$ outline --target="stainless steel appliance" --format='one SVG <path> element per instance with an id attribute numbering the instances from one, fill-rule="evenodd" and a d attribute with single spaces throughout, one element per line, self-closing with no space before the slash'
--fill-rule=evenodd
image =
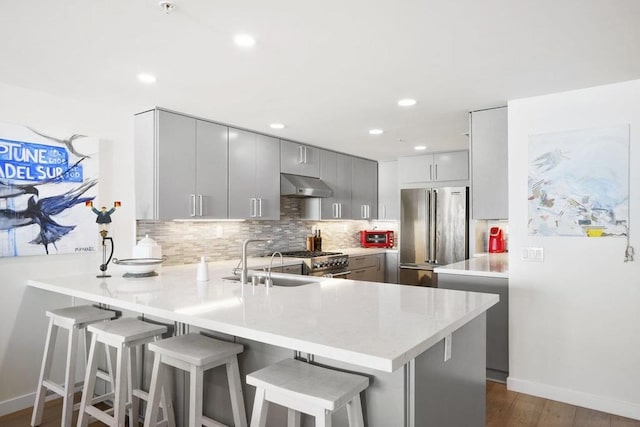
<path id="1" fill-rule="evenodd" d="M 284 257 L 303 258 L 304 267 L 302 271 L 306 274 L 313 276 L 325 276 L 347 278 L 350 273 L 348 269 L 349 263 L 349 255 L 336 252 L 306 251 L 294 251 L 292 252 L 281 252 Z"/>
<path id="2" fill-rule="evenodd" d="M 434 267 L 449 264 L 467 259 L 468 255 L 468 187 L 444 187 L 428 189 L 401 189 L 400 266 L 399 283 L 404 284 L 426 286 L 435 286 L 432 277 Z"/>

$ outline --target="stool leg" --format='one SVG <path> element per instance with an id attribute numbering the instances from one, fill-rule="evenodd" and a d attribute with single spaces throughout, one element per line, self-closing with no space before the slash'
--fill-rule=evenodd
<path id="1" fill-rule="evenodd" d="M 45 400 L 46 390 L 43 384 L 45 380 L 49 378 L 51 366 L 53 358 L 54 350 L 57 334 L 58 327 L 54 324 L 53 319 L 50 319 L 48 329 L 40 374 L 33 411 L 31 423 L 32 426 L 37 426 L 41 423 Z"/>
<path id="2" fill-rule="evenodd" d="M 136 346 L 128 347 L 128 362 L 129 372 L 128 385 L 129 383 L 128 392 L 128 402 L 131 402 L 129 424 L 132 427 L 138 425 L 138 417 L 140 405 L 140 399 L 134 395 L 134 390 L 140 389 L 140 379 L 138 375 L 137 350 Z"/>
<path id="3" fill-rule="evenodd" d="M 350 427 L 364 427 L 363 414 L 361 403 L 360 395 L 358 394 L 350 401 L 346 405 L 349 424 Z"/>
<path id="4" fill-rule="evenodd" d="M 203 381 L 203 371 L 201 367 L 192 366 L 190 370 L 190 393 L 189 414 L 190 426 L 202 427 L 202 419 Z"/>
<path id="5" fill-rule="evenodd" d="M 63 403 L 61 425 L 65 427 L 70 427 L 72 419 L 74 394 L 75 390 L 75 368 L 77 356 L 77 348 L 79 331 L 76 325 L 69 330 L 69 335 L 67 352 L 66 371 L 65 375 Z"/>
<path id="6" fill-rule="evenodd" d="M 161 362 L 161 355 L 155 354 L 149 391 L 149 397 L 145 414 L 144 427 L 156 426 L 158 416 L 160 399 L 165 382 L 165 371 L 164 366 Z"/>
<path id="7" fill-rule="evenodd" d="M 290 427 L 300 427 L 301 425 L 301 413 L 297 411 L 290 408 L 288 408 L 288 421 L 287 426 Z"/>
<path id="8" fill-rule="evenodd" d="M 321 409 L 315 416 L 315 426 L 318 427 L 331 427 L 332 423 L 331 412 L 327 410 L 323 409 Z"/>
<path id="9" fill-rule="evenodd" d="M 246 414 L 242 392 L 237 356 L 235 355 L 230 357 L 226 364 L 226 369 L 231 400 L 234 422 L 234 427 L 247 427 L 247 423 Z"/>
<path id="10" fill-rule="evenodd" d="M 84 383 L 78 418 L 78 427 L 87 427 L 89 417 L 86 412 L 86 407 L 92 404 L 97 368 L 97 356 L 96 354 L 97 338 L 94 334 L 92 337 Z"/>
<path id="11" fill-rule="evenodd" d="M 176 427 L 174 409 L 173 410 L 172 396 L 169 384 L 167 380 L 170 373 L 170 370 L 168 366 L 165 365 L 161 367 L 164 372 L 163 380 L 162 395 L 161 400 L 164 413 L 164 417 L 166 418 L 168 427 Z"/>
<path id="12" fill-rule="evenodd" d="M 268 409 L 269 402 L 265 400 L 265 390 L 261 388 L 257 388 L 256 391 L 250 426 L 253 427 L 265 427 L 267 419 Z"/>
<path id="13" fill-rule="evenodd" d="M 114 401 L 114 420 L 117 427 L 124 427 L 125 423 L 126 405 L 126 400 L 127 378 L 126 379 L 127 366 L 126 349 L 123 343 L 117 348 L 116 365 L 115 390 Z"/>

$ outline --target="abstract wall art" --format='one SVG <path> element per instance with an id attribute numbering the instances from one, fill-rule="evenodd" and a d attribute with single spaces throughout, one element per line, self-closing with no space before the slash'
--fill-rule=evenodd
<path id="1" fill-rule="evenodd" d="M 95 218 L 85 207 L 85 203 L 96 198 L 98 175 L 98 139 L 79 135 L 66 136 L 49 134 L 39 129 L 23 126 L 0 123 L 0 253 L 1 257 L 87 252 L 94 252 L 96 243 Z"/>
<path id="2" fill-rule="evenodd" d="M 529 135 L 528 204 L 528 235 L 551 236 L 580 236 L 593 237 L 626 236 L 628 232 L 629 210 L 629 124 L 603 128 L 578 130 L 534 135 Z"/>

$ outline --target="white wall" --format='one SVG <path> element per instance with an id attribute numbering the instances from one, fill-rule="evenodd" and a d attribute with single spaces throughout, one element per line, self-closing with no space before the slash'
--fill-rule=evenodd
<path id="1" fill-rule="evenodd" d="M 507 385 L 510 389 L 625 416 L 640 420 L 640 80 L 509 102 L 509 149 L 510 309 L 510 375 Z M 631 124 L 631 154 L 630 221 L 632 242 L 638 254 L 635 262 L 623 263 L 626 241 L 621 238 L 534 237 L 527 234 L 527 154 L 528 136 L 533 134 L 607 126 L 620 124 Z M 533 263 L 520 261 L 520 250 L 524 247 L 544 247 L 544 263 Z"/>
<path id="2" fill-rule="evenodd" d="M 109 204 L 114 200 L 122 200 L 122 207 L 114 214 L 111 230 L 115 243 L 117 256 L 124 257 L 130 256 L 135 234 L 133 187 L 133 111 L 85 103 L 6 85 L 0 84 L 0 122 L 30 125 L 54 136 L 70 136 L 74 132 L 100 138 L 100 178 L 98 200 Z M 46 292 L 26 288 L 26 279 L 42 272 L 57 274 L 81 269 L 98 273 L 99 254 L 71 254 L 0 259 L 0 415 L 31 405 L 39 371 L 47 324 L 44 309 L 71 305 L 71 299 Z M 66 340 L 60 340 L 61 348 Z"/>

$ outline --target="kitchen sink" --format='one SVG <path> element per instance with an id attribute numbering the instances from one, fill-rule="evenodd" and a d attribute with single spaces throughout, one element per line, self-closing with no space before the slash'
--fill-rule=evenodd
<path id="1" fill-rule="evenodd" d="M 284 277 L 283 278 L 284 274 L 274 274 L 271 276 L 272 284 L 275 286 L 292 287 L 305 285 L 317 282 L 311 279 L 307 276 L 285 275 L 291 277 Z M 240 281 L 240 276 L 228 276 L 226 277 L 222 277 L 222 280 L 226 280 L 238 282 Z M 251 277 L 256 276 L 260 278 L 260 283 L 263 284 L 266 278 L 266 274 L 261 274 L 259 275 L 250 275 L 249 282 L 251 282 Z"/>

